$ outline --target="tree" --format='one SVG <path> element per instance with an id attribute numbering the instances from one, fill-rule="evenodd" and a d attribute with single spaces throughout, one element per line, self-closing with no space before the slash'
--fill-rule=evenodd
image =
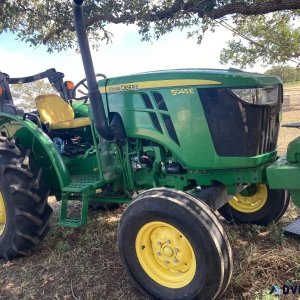
<path id="1" fill-rule="evenodd" d="M 22 109 L 27 112 L 27 111 L 31 111 L 35 109 L 36 108 L 35 99 L 38 95 L 47 94 L 59 94 L 55 90 L 51 85 L 50 83 L 44 80 L 39 80 L 34 82 L 25 84 L 14 84 L 10 85 L 10 88 L 12 96 L 14 103 L 18 108 Z"/>
<path id="2" fill-rule="evenodd" d="M 243 23 L 250 16 L 263 15 L 274 12 L 281 12 L 283 16 L 290 13 L 295 17 L 299 18 L 300 0 L 159 0 L 85 0 L 85 23 L 93 46 L 98 47 L 100 41 L 108 41 L 112 38 L 106 27 L 110 23 L 117 24 L 121 23 L 138 25 L 142 39 L 147 40 L 158 37 L 177 28 L 188 28 L 192 31 L 188 35 L 197 35 L 200 43 L 204 33 L 208 30 L 213 30 L 223 22 L 230 18 L 237 27 L 241 27 Z M 0 0 L 0 32 L 9 30 L 18 35 L 19 39 L 23 40 L 34 46 L 45 44 L 50 52 L 55 50 L 59 51 L 77 46 L 71 11 L 71 0 Z M 244 49 L 241 44 L 229 44 L 229 49 L 233 51 L 238 50 L 240 54 Z M 233 61 L 240 63 L 227 53 L 222 56 L 223 61 Z M 266 54 L 262 50 L 255 57 Z M 243 58 L 241 62 L 250 63 Z"/>
<path id="3" fill-rule="evenodd" d="M 300 76 L 299 71 L 292 67 L 288 66 L 274 66 L 266 71 L 265 74 L 279 76 L 284 83 L 290 82 L 294 82 L 300 80 Z"/>
<path id="4" fill-rule="evenodd" d="M 300 14 L 299 10 L 291 11 L 277 12 L 270 14 L 246 17 L 242 16 L 237 16 L 234 20 L 235 27 L 233 31 L 236 37 L 234 40 L 227 42 L 228 47 L 222 50 L 220 60 L 223 64 L 230 62 L 241 67 L 252 66 L 259 61 L 265 64 L 285 64 L 289 62 L 300 63 L 300 27 L 299 29 Z M 232 29 L 232 26 L 226 23 L 225 25 Z"/>

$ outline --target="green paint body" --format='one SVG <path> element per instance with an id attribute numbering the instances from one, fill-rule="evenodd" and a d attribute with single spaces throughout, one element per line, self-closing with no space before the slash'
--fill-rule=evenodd
<path id="1" fill-rule="evenodd" d="M 93 125 L 93 114 L 88 104 L 78 102 L 73 105 L 76 117 L 90 117 L 92 125 L 84 130 L 83 135 L 93 141 L 93 145 L 85 154 L 72 157 L 61 155 L 47 135 L 30 120 L 25 121 L 19 116 L 0 113 L 0 130 L 10 137 L 14 137 L 23 148 L 32 149 L 32 156 L 36 163 L 42 166 L 44 179 L 51 188 L 52 194 L 63 200 L 61 219 L 67 221 L 67 198 L 73 193 L 82 193 L 83 215 L 77 223 L 66 221 L 60 223 L 67 226 L 80 226 L 86 222 L 87 204 L 90 200 L 102 202 L 129 202 L 131 192 L 158 186 L 163 186 L 184 190 L 188 190 L 198 185 L 209 186 L 218 182 L 226 185 L 229 194 L 234 195 L 239 184 L 264 183 L 275 189 L 282 188 L 291 190 L 296 204 L 300 205 L 300 140 L 296 139 L 288 147 L 287 160 L 277 160 L 277 149 L 252 156 L 229 156 L 219 155 L 216 149 L 205 111 L 200 98 L 199 89 L 256 88 L 276 85 L 281 86 L 280 80 L 276 77 L 231 70 L 196 70 L 195 69 L 153 72 L 101 80 L 99 85 L 107 115 L 117 113 L 122 117 L 127 139 L 111 142 L 105 141 L 97 134 Z M 170 173 L 167 166 L 171 162 L 181 165 L 178 171 Z M 173 123 L 173 129 L 168 127 L 169 122 Z M 279 112 L 275 119 L 279 122 Z M 223 113 L 230 114 L 230 110 Z M 172 129 L 176 134 L 175 138 Z"/>

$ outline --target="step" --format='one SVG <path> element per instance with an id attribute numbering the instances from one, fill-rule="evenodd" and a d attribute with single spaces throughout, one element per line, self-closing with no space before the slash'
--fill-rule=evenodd
<path id="1" fill-rule="evenodd" d="M 89 197 L 88 193 L 84 192 L 81 193 L 81 199 L 75 199 L 69 200 L 69 197 L 70 193 L 68 192 L 63 192 L 62 195 L 61 204 L 59 225 L 68 227 L 72 227 L 74 228 L 79 227 L 82 225 L 86 224 L 87 220 L 88 211 Z M 79 201 L 81 202 L 81 206 L 79 211 L 77 212 L 79 213 L 74 216 L 70 216 L 68 210 L 69 212 L 69 201 Z"/>
<path id="2" fill-rule="evenodd" d="M 69 184 L 62 189 L 63 192 L 74 193 L 81 193 L 85 190 L 90 188 L 91 189 L 95 189 L 101 186 L 102 182 L 100 176 L 98 175 L 73 175 L 75 176 L 71 176 L 71 179 Z"/>
<path id="3" fill-rule="evenodd" d="M 90 175 L 83 174 L 72 176 L 69 184 L 62 189 L 61 207 L 60 216 L 60 220 L 58 224 L 62 226 L 76 228 L 82 225 L 86 224 L 88 211 L 89 198 L 91 194 L 95 194 L 96 189 L 101 187 L 103 183 L 99 175 Z M 68 213 L 68 205 L 69 201 L 81 201 L 80 216 L 70 217 Z M 72 199 L 73 195 L 71 194 L 76 194 L 76 199 Z"/>

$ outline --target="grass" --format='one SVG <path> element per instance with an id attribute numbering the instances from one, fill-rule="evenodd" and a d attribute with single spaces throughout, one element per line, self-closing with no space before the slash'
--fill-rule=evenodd
<path id="1" fill-rule="evenodd" d="M 0 300 L 67 299 L 83 300 L 88 299 L 107 300 L 118 299 L 139 300 L 145 299 L 131 282 L 119 259 L 116 240 L 117 225 L 125 206 L 121 207 L 113 212 L 90 212 L 88 224 L 78 229 L 63 228 L 56 225 L 58 217 L 59 204 L 51 199 L 49 200 L 55 211 L 50 235 L 38 250 L 31 256 L 8 262 L 0 260 Z M 287 284 L 300 283 L 300 239 L 282 235 L 283 228 L 288 224 L 299 217 L 300 210 L 291 204 L 284 216 L 279 222 L 265 227 L 250 225 L 229 225 L 223 220 L 224 226 L 227 232 L 232 246 L 234 258 L 234 269 L 231 282 L 227 290 L 221 299 L 268 300 L 279 299 L 269 294 L 271 286 Z M 284 152 L 289 141 L 296 137 L 300 133 L 295 129 L 281 128 L 279 152 Z M 300 111 L 284 112 L 284 118 L 286 122 L 295 122 L 300 120 Z M 281 299 L 298 299 L 289 297 L 281 296 Z"/>
<path id="2" fill-rule="evenodd" d="M 234 271 L 232 281 L 225 294 L 223 299 L 274 299 L 268 294 L 272 285 L 281 285 L 296 282 L 300 279 L 300 259 L 297 253 L 299 250 L 299 240 L 289 237 L 283 236 L 282 232 L 284 227 L 292 220 L 295 213 L 299 214 L 299 210 L 292 205 L 291 206 L 285 216 L 276 224 L 270 224 L 267 228 L 248 225 L 230 226 L 226 226 L 234 253 Z"/>
<path id="3" fill-rule="evenodd" d="M 55 224 L 57 213 L 53 221 L 51 234 L 36 253 L 32 256 L 8 262 L 3 261 L 0 270 L 0 280 L 1 288 L 0 299 L 123 299 L 143 299 L 132 285 L 119 260 L 116 244 L 116 232 L 117 224 L 122 212 L 122 208 L 112 213 L 90 213 L 90 218 L 87 225 L 78 229 L 61 228 Z"/>
<path id="4" fill-rule="evenodd" d="M 39 250 L 32 256 L 9 262 L 1 261 L 0 274 L 0 280 L 1 288 L 0 299 L 119 299 L 145 299 L 132 284 L 124 270 L 119 259 L 116 244 L 116 232 L 118 222 L 124 208 L 124 206 L 113 212 L 91 212 L 88 224 L 80 229 L 69 229 L 58 227 L 53 219 L 51 234 Z M 285 216 L 276 224 L 271 224 L 268 228 L 252 225 L 229 225 L 224 222 L 232 246 L 234 257 L 234 270 L 231 284 L 221 299 L 274 299 L 268 293 L 273 284 L 280 285 L 295 282 L 300 279 L 300 271 L 299 240 L 282 235 L 282 228 L 298 216 L 300 210 L 291 205 Z"/>

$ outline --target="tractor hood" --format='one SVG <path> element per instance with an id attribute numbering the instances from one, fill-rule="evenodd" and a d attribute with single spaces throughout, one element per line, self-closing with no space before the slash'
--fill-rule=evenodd
<path id="1" fill-rule="evenodd" d="M 130 91 L 151 88 L 175 87 L 182 86 L 196 86 L 200 85 L 203 87 L 207 86 L 230 87 L 260 87 L 277 84 L 282 84 L 279 78 L 275 76 L 267 76 L 262 74 L 245 72 L 234 69 L 223 70 L 215 69 L 176 69 L 174 70 L 167 70 L 155 71 L 111 78 L 106 80 L 101 80 L 99 84 L 101 92 L 113 93 Z"/>

